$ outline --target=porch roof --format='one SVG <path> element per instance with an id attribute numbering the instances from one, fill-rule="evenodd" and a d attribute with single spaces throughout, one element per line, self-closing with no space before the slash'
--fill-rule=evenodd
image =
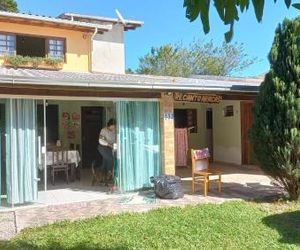
<path id="1" fill-rule="evenodd" d="M 164 91 L 205 91 L 228 92 L 257 93 L 263 78 L 237 78 L 229 77 L 207 76 L 199 76 L 191 78 L 146 75 L 126 74 L 92 73 L 72 72 L 29 69 L 17 69 L 1 67 L 0 70 L 0 86 L 6 84 L 31 85 L 62 86 L 75 87 L 100 88 L 120 90 L 122 89 Z"/>

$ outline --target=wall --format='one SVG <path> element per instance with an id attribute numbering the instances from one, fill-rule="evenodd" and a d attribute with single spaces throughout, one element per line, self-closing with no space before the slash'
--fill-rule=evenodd
<path id="1" fill-rule="evenodd" d="M 31 35 L 51 37 L 55 37 L 66 38 L 66 61 L 63 66 L 63 70 L 70 71 L 86 72 L 89 71 L 90 65 L 90 36 L 80 31 L 76 31 L 63 29 L 29 25 L 0 22 L 0 32 L 17 33 L 25 35 Z M 3 62 L 3 57 L 0 61 L 1 65 Z"/>
<path id="2" fill-rule="evenodd" d="M 124 27 L 120 24 L 114 25 L 112 30 L 103 34 L 97 34 L 94 39 L 93 43 L 92 62 L 92 72 L 103 72 L 110 73 L 125 74 L 125 67 L 124 44 Z"/>
<path id="3" fill-rule="evenodd" d="M 205 113 L 207 105 L 203 104 L 195 103 L 181 103 L 175 102 L 174 109 L 197 109 L 197 133 L 189 133 L 188 137 L 189 145 L 189 149 L 194 148 L 194 149 L 206 147 L 206 129 L 205 124 L 206 122 Z"/>
<path id="4" fill-rule="evenodd" d="M 76 101 L 48 101 L 49 104 L 55 104 L 59 105 L 59 139 L 61 140 L 62 144 L 62 145 L 67 147 L 72 143 L 76 145 L 76 144 L 80 144 L 81 146 L 81 107 L 88 106 L 99 106 L 106 107 L 111 109 L 113 108 L 113 104 L 112 102 L 108 102 Z M 63 114 L 65 112 L 67 112 L 72 115 L 74 113 L 80 114 L 80 119 L 77 121 L 75 121 L 76 124 L 70 128 L 68 128 L 64 127 L 64 123 Z M 69 139 L 68 136 L 68 131 L 74 131 L 75 135 L 75 139 Z M 106 125 L 107 120 L 114 114 L 104 114 L 103 120 Z M 100 127 L 99 130 L 101 129 Z"/>
<path id="5" fill-rule="evenodd" d="M 214 146 L 214 161 L 226 162 L 228 163 L 241 164 L 241 133 L 240 110 L 240 101 L 223 101 L 218 105 L 214 105 L 213 110 L 213 124 Z M 223 112 L 223 108 L 227 105 L 233 105 L 234 109 L 234 116 L 230 117 L 224 117 Z"/>
<path id="6" fill-rule="evenodd" d="M 219 162 L 224 162 L 228 163 L 241 164 L 241 134 L 240 111 L 240 101 L 223 101 L 219 104 L 211 104 L 189 103 L 180 103 L 176 102 L 174 106 L 175 109 L 197 109 L 197 133 L 189 133 L 188 137 L 189 141 L 189 149 L 194 148 L 201 148 L 208 147 L 207 135 L 206 122 L 206 108 L 212 108 L 213 112 L 213 153 L 214 161 Z M 223 108 L 227 105 L 234 105 L 234 117 L 223 117 Z M 190 152 L 188 152 L 188 157 L 190 160 Z"/>
<path id="7" fill-rule="evenodd" d="M 162 159 L 162 166 L 164 174 L 173 175 L 175 174 L 175 164 L 174 131 L 174 103 L 173 96 L 166 93 L 162 93 L 160 104 L 160 113 L 161 133 L 161 137 Z"/>

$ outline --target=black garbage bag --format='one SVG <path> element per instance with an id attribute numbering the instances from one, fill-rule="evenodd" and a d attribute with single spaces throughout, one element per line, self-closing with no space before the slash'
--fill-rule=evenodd
<path id="1" fill-rule="evenodd" d="M 175 199 L 182 198 L 184 195 L 181 183 L 181 178 L 177 176 L 171 175 L 159 175 L 161 176 L 150 177 L 150 180 L 154 185 L 155 194 L 159 197 L 165 199 Z"/>

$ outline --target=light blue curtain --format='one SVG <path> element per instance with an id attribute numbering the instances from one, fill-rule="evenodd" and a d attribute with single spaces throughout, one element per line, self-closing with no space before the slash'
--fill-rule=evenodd
<path id="1" fill-rule="evenodd" d="M 117 173 L 116 177 L 121 191 L 131 191 L 152 186 L 151 185 L 149 179 L 152 176 L 159 175 L 161 171 L 160 132 L 159 106 L 159 102 L 133 102 L 121 101 L 116 103 L 117 126 L 118 152 L 118 158 L 116 171 Z"/>
<path id="2" fill-rule="evenodd" d="M 37 199 L 37 137 L 36 114 L 36 102 L 33 100 L 11 99 L 6 101 L 6 169 L 7 191 L 7 202 L 10 204 L 20 204 L 33 201 Z"/>

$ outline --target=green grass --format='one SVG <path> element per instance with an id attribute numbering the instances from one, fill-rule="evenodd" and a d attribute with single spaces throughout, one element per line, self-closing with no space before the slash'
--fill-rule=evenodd
<path id="1" fill-rule="evenodd" d="M 66 221 L 38 228 L 24 230 L 12 240 L 5 243 L 5 249 L 300 249 L 300 204 L 290 203 L 268 203 L 262 204 L 247 202 L 229 202 L 219 205 L 209 204 L 179 208 L 160 209 L 145 213 L 129 213 L 113 216 L 101 216 L 91 219 L 73 222 Z"/>

